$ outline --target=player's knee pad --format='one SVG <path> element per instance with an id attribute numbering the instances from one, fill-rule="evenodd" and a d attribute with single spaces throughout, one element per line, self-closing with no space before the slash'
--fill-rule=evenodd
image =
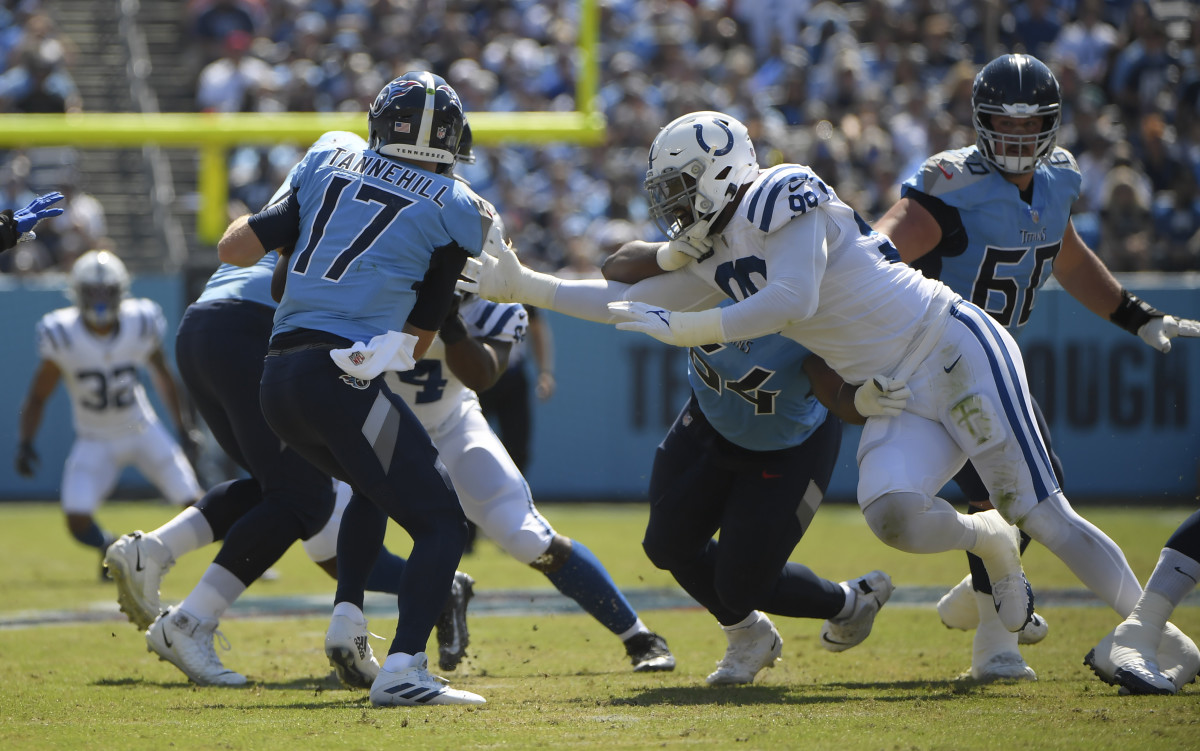
<path id="1" fill-rule="evenodd" d="M 564 536 L 555 534 L 546 550 L 532 560 L 529 565 L 533 568 L 545 574 L 550 574 L 560 570 L 570 557 L 572 552 L 572 540 Z"/>
<path id="2" fill-rule="evenodd" d="M 933 506 L 933 499 L 927 495 L 911 492 L 890 492 L 882 495 L 865 508 L 863 512 L 869 527 L 883 543 L 898 549 L 914 552 L 922 535 L 922 516 Z"/>

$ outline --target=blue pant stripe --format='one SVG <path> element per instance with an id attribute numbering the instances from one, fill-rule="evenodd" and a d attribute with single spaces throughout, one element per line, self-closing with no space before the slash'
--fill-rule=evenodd
<path id="1" fill-rule="evenodd" d="M 989 362 L 1006 417 L 1018 442 L 1027 465 L 1030 469 L 1035 491 L 1039 501 L 1059 490 L 1045 448 L 1039 440 L 1032 440 L 1038 435 L 1029 410 L 1019 391 L 1019 375 L 1006 347 L 996 334 L 994 326 L 989 316 L 968 303 L 963 303 L 954 308 L 952 315 L 964 323 L 982 345 Z"/>

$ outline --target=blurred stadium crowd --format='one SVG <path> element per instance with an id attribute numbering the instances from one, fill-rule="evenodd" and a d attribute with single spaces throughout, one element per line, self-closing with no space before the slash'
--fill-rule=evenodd
<path id="1" fill-rule="evenodd" d="M 932 153 L 973 143 L 970 97 L 973 76 L 982 63 L 1005 51 L 1027 51 L 1051 65 L 1063 88 L 1064 122 L 1058 143 L 1073 152 L 1085 177 L 1074 223 L 1112 270 L 1200 270 L 1200 5 L 1191 0 L 859 0 L 600 0 L 600 107 L 609 122 L 605 145 L 478 148 L 479 160 L 458 170 L 501 211 L 527 263 L 573 275 L 594 274 L 597 261 L 627 239 L 658 236 L 648 218 L 641 185 L 647 147 L 662 124 L 687 111 L 719 108 L 748 124 L 763 166 L 785 161 L 809 164 L 867 219 L 877 218 L 898 196 L 898 184 Z M 468 111 L 575 110 L 579 0 L 191 0 L 183 5 L 197 111 L 364 111 L 387 80 L 412 68 L 442 74 L 461 95 Z M 67 112 L 80 107 L 72 72 L 72 42 L 57 33 L 48 2 L 9 0 L 0 11 L 0 112 Z M 231 214 L 262 206 L 307 144 L 282 144 L 273 148 L 242 148 L 231 152 Z M 44 227 L 57 264 L 68 265 L 77 253 L 104 242 L 104 209 L 75 185 L 61 184 L 68 214 Z M 28 201 L 36 157 L 10 151 L 0 159 L 0 208 L 16 208 Z"/>

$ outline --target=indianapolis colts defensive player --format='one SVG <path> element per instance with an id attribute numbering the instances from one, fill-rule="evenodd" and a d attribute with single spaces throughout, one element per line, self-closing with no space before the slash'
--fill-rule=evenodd
<path id="1" fill-rule="evenodd" d="M 430 435 L 453 482 L 466 515 L 489 538 L 517 560 L 545 574 L 560 592 L 571 598 L 622 641 L 636 672 L 673 670 L 675 662 L 664 639 L 647 628 L 595 555 L 582 542 L 559 534 L 535 506 L 527 482 L 482 413 L 477 393 L 493 385 L 507 366 L 510 349 L 525 335 L 527 320 L 524 308 L 517 304 L 497 304 L 468 294 L 451 313 L 424 357 L 409 371 L 385 374 L 385 383 L 406 401 Z M 440 667 L 452 671 L 464 656 L 466 632 L 462 629 L 462 639 L 439 636 Z M 342 483 L 338 490 L 339 504 L 350 496 L 350 488 Z M 314 555 L 310 540 L 305 547 Z"/>
<path id="2" fill-rule="evenodd" d="M 649 485 L 650 515 L 642 547 L 657 567 L 670 571 L 683 588 L 715 617 L 728 639 L 727 651 L 707 680 L 712 685 L 750 683 L 763 668 L 772 667 L 782 652 L 782 639 L 765 612 L 792 617 L 824 618 L 820 644 L 829 651 L 842 652 L 866 640 L 878 612 L 894 592 L 890 576 L 879 570 L 842 583 L 830 582 L 789 558 L 808 529 L 828 487 L 840 448 L 841 423 L 824 404 L 851 422 L 863 422 L 851 403 L 839 398 L 842 381 L 801 345 L 775 334 L 742 342 L 695 346 L 688 351 L 688 374 L 692 395 L 656 452 Z M 657 244 L 634 241 L 623 246 L 602 265 L 605 278 L 625 283 L 664 273 L 657 263 Z"/>
<path id="3" fill-rule="evenodd" d="M 1092 311 L 1141 337 L 1149 345 L 1166 353 L 1179 329 L 1177 319 L 1154 309 L 1125 290 L 1080 238 L 1071 221 L 1071 209 L 1079 194 L 1081 177 L 1073 156 L 1055 143 L 1061 120 L 1061 96 L 1058 82 L 1047 66 L 1029 55 L 1009 54 L 994 59 L 977 74 L 972 91 L 976 145 L 933 155 L 902 185 L 902 198 L 873 226 L 893 242 L 901 258 L 978 305 L 1016 337 L 1032 313 L 1041 287 L 1053 275 L 1067 292 Z M 1018 638 L 997 623 L 986 572 L 979 559 L 968 554 L 971 573 L 939 603 L 939 612 L 947 626 L 976 629 L 970 675 L 977 680 L 1037 679 L 1018 651 Z M 971 461 L 954 478 L 974 509 L 992 508 L 987 490 Z M 1060 484 L 1063 470 L 1050 446 L 1048 429 L 1036 402 L 1030 404 Z M 1045 622 L 1038 617 L 1021 633 L 1026 644 L 1045 636 Z M 1169 650 L 1183 642 L 1167 640 Z"/>
<path id="4" fill-rule="evenodd" d="M 1119 549 L 1106 535 L 1074 512 L 1059 488 L 1031 411 L 1021 355 L 1011 335 L 978 307 L 901 262 L 887 237 L 876 233 L 809 168 L 785 164 L 761 171 L 745 126 L 723 113 L 699 112 L 680 117 L 662 129 L 650 149 L 646 184 L 652 212 L 672 242 L 663 244 L 666 258 L 685 261 L 676 271 L 629 285 L 606 282 L 559 280 L 522 267 L 511 249 L 478 259 L 476 291 L 492 300 L 518 300 L 647 334 L 679 347 L 738 341 L 777 331 L 805 345 L 857 390 L 855 403 L 867 418 L 859 448 L 859 502 L 869 525 L 881 541 L 916 554 L 965 549 L 981 556 L 993 582 L 993 602 L 1006 629 L 1019 631 L 1033 615 L 1032 598 L 1020 564 L 1016 523 L 1062 559 L 1077 576 L 1122 615 L 1131 611 L 1142 590 Z M 970 457 L 998 508 L 968 517 L 935 495 Z M 899 416 L 886 417 L 870 408 L 905 383 L 911 394 Z M 725 297 L 737 301 L 725 308 L 712 307 Z"/>
<path id="5" fill-rule="evenodd" d="M 355 492 L 344 514 L 338 542 L 338 580 L 333 619 L 345 616 L 360 624 L 366 580 L 383 543 L 388 516 L 407 530 L 415 543 L 399 583 L 399 621 L 389 654 L 372 684 L 370 698 L 374 705 L 483 703 L 482 696 L 448 687 L 428 673 L 425 646 L 449 593 L 466 538 L 466 520 L 434 446 L 410 409 L 378 377 L 387 370 L 409 370 L 424 354 L 449 310 L 455 282 L 466 258 L 479 253 L 492 226 L 493 209 L 446 172 L 453 166 L 464 117 L 458 94 L 439 77 L 423 71 L 406 73 L 383 88 L 369 111 L 369 149 L 310 148 L 297 169 L 289 196 L 255 215 L 234 220 L 217 246 L 223 262 L 244 266 L 256 263 L 269 248 L 295 248 L 283 269 L 288 281 L 278 308 L 260 390 L 263 413 L 276 434 L 319 469 L 350 484 Z M 346 658 L 360 661 L 362 655 L 353 649 Z M 368 638 L 364 628 L 349 643 Z"/>
<path id="6" fill-rule="evenodd" d="M 133 465 L 175 505 L 192 504 L 203 493 L 183 450 L 157 418 L 138 375 L 149 367 L 158 391 L 181 437 L 189 440 L 192 429 L 185 412 L 181 411 L 177 386 L 167 366 L 162 346 L 166 322 L 160 306 L 152 300 L 128 297 L 129 275 L 121 259 L 107 250 L 91 250 L 79 257 L 72 268 L 68 292 L 75 305 L 47 313 L 36 326 L 36 339 L 40 361 L 20 413 L 17 471 L 24 477 L 34 476 L 39 460 L 33 443 L 42 419 L 45 405 L 61 379 L 70 397 L 76 437 L 63 469 L 61 500 L 69 531 L 80 543 L 97 549 L 102 556 L 114 538 L 97 524 L 94 515 L 101 502 L 112 492 L 124 467 Z"/>
<path id="7" fill-rule="evenodd" d="M 220 266 L 183 317 L 175 344 L 178 372 L 221 448 L 251 476 L 217 485 L 195 504 L 153 531 L 125 534 L 106 551 L 105 562 L 116 581 L 121 610 L 146 634 L 149 648 L 176 666 L 198 685 L 238 686 L 246 683 L 246 677 L 225 667 L 211 645 L 223 612 L 298 539 L 311 537 L 329 518 L 333 505 L 333 481 L 285 446 L 284 450 L 260 411 L 258 390 L 276 305 L 270 285 L 279 254 L 269 253 L 251 267 Z M 188 597 L 161 620 L 160 581 L 178 558 L 216 540 L 224 540 L 221 550 Z M 366 588 L 395 594 L 404 560 L 384 549 L 373 568 Z M 316 142 L 322 146 L 365 147 L 365 141 L 354 133 L 330 132 Z M 346 684 L 367 689 L 374 677 L 345 672 L 344 660 L 333 662 Z M 335 550 L 315 561 L 336 579 Z M 290 189 L 291 174 L 268 204 L 281 200 Z M 345 648 L 336 637 L 330 644 L 335 649 Z"/>

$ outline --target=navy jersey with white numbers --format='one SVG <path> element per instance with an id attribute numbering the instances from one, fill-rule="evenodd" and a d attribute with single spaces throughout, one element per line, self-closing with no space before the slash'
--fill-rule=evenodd
<path id="1" fill-rule="evenodd" d="M 492 208 L 459 181 L 378 154 L 370 149 L 318 142 L 309 150 L 293 174 L 291 194 L 283 199 L 290 219 L 283 231 L 263 230 L 263 224 L 255 222 L 272 208 L 252 217 L 251 224 L 266 248 L 293 246 L 286 288 L 275 318 L 273 335 L 300 328 L 328 332 L 353 341 L 367 341 L 374 336 L 403 329 L 433 256 L 440 249 L 458 249 L 477 257 L 492 223 Z"/>
<path id="2" fill-rule="evenodd" d="M 1081 177 L 1075 161 L 1068 151 L 1059 147 L 1034 172 L 1031 200 L 1026 203 L 1018 188 L 985 162 L 975 146 L 940 153 L 927 160 L 918 172 L 903 183 L 902 194 L 927 208 L 942 228 L 943 238 L 935 248 L 912 264 L 931 278 L 936 278 L 983 309 L 1015 335 L 1027 321 L 1036 302 L 1037 290 L 1049 277 L 1069 220 L 1071 207 L 1080 193 Z"/>
<path id="3" fill-rule="evenodd" d="M 810 382 L 801 365 L 809 353 L 804 347 L 781 335 L 769 335 L 752 340 L 695 347 L 689 350 L 689 380 L 703 413 L 713 427 L 730 442 L 752 451 L 773 451 L 798 446 L 806 440 L 827 417 L 827 410 L 813 396 Z"/>

